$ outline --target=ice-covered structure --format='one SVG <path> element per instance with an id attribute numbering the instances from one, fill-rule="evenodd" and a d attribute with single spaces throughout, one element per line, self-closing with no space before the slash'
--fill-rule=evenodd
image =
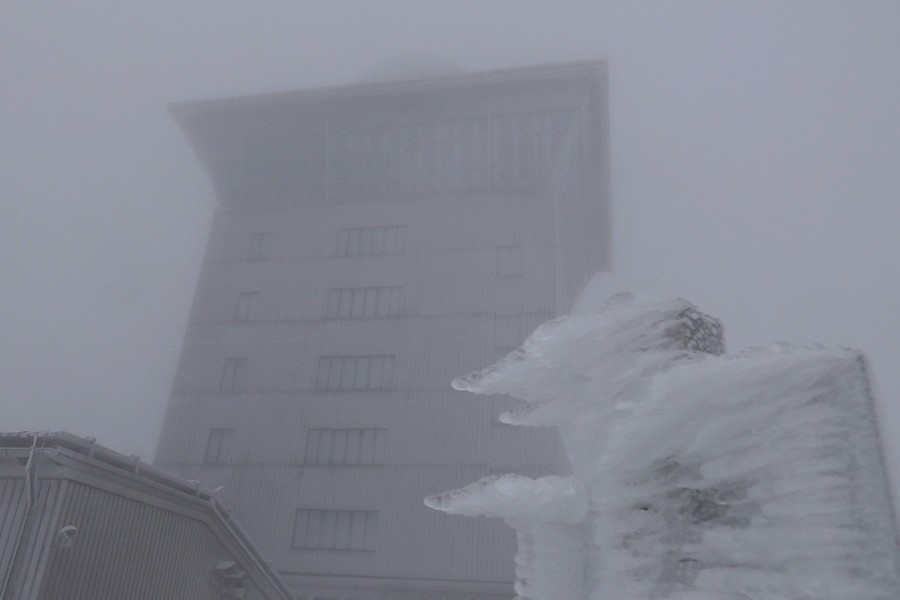
<path id="1" fill-rule="evenodd" d="M 864 359 L 858 351 L 778 345 L 725 356 L 721 325 L 683 300 L 662 301 L 623 294 L 614 297 L 598 310 L 553 320 L 538 328 L 523 346 L 493 366 L 453 382 L 455 388 L 482 394 L 510 394 L 527 402 L 523 409 L 503 416 L 510 425 L 557 426 L 571 463 L 571 476 L 533 479 L 510 475 L 489 477 L 462 489 L 427 498 L 430 507 L 455 514 L 501 517 L 518 532 L 517 595 L 537 600 L 575 599 L 790 600 L 833 599 L 900 599 L 900 555 Z"/>

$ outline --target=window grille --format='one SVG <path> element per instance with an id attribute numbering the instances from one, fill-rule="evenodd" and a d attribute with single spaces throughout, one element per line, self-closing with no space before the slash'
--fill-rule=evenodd
<path id="1" fill-rule="evenodd" d="M 353 256 L 386 255 L 399 253 L 405 250 L 406 233 L 407 227 L 403 225 L 393 225 L 389 226 L 346 228 L 338 230 L 336 252 L 336 256 Z"/>
<path id="2" fill-rule="evenodd" d="M 363 510 L 339 510 L 297 509 L 295 518 L 292 547 L 298 549 L 375 551 L 378 528 L 379 512 Z"/>
<path id="3" fill-rule="evenodd" d="M 326 305 L 326 317 L 330 319 L 353 319 L 398 316 L 400 311 L 400 300 L 402 287 L 370 287 L 368 288 L 342 288 L 329 290 Z"/>
<path id="4" fill-rule="evenodd" d="M 382 429 L 309 429 L 307 433 L 304 463 L 310 465 L 380 465 L 384 463 L 383 454 L 383 448 L 386 431 Z"/>
<path id="5" fill-rule="evenodd" d="M 315 390 L 374 390 L 389 389 L 393 384 L 394 355 L 373 355 L 371 356 L 328 356 L 319 358 L 316 377 Z"/>
<path id="6" fill-rule="evenodd" d="M 209 431 L 208 441 L 204 459 L 206 463 L 226 463 L 228 458 L 228 451 L 233 434 L 233 430 L 229 428 L 214 428 Z"/>
<path id="7" fill-rule="evenodd" d="M 219 389 L 220 392 L 233 392 L 240 391 L 243 377 L 246 369 L 247 358 L 243 357 L 230 357 L 225 359 Z"/>

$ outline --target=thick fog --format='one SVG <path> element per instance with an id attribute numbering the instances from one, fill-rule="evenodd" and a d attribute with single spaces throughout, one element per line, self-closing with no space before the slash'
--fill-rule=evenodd
<path id="1" fill-rule="evenodd" d="M 896 474 L 900 458 L 900 375 L 896 366 L 900 345 L 900 132 L 900 5 L 894 2 L 682 2 L 676 3 L 524 2 L 156 2 L 0 3 L 0 332 L 0 430 L 64 429 L 150 460 L 154 451 L 215 203 L 208 179 L 165 107 L 173 101 L 359 82 L 397 56 L 431 55 L 467 71 L 592 58 L 609 58 L 614 258 L 617 277 L 637 291 L 683 296 L 724 321 L 730 350 L 777 341 L 849 346 L 868 354 Z"/>

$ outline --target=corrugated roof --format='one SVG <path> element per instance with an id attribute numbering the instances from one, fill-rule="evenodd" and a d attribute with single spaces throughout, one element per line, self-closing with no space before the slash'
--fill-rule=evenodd
<path id="1" fill-rule="evenodd" d="M 214 493 L 188 481 L 141 461 L 138 456 L 127 456 L 98 444 L 93 439 L 79 437 L 67 432 L 26 432 L 0 433 L 0 454 L 9 456 L 36 450 L 44 454 L 51 454 L 54 462 L 71 468 L 67 469 L 63 478 L 82 483 L 94 483 L 99 478 L 138 492 L 136 498 L 150 504 L 152 499 L 161 497 L 168 504 L 200 512 L 220 529 L 218 535 L 226 537 L 221 541 L 241 555 L 241 562 L 257 581 L 286 600 L 292 598 L 291 594 L 240 526 L 231 516 L 228 509 L 217 500 Z"/>

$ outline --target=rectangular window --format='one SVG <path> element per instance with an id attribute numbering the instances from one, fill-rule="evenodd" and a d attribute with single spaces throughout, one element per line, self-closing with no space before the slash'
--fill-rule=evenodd
<path id="1" fill-rule="evenodd" d="M 206 449 L 205 458 L 205 463 L 226 463 L 228 459 L 228 452 L 231 439 L 233 434 L 233 430 L 228 428 L 214 428 L 209 431 L 208 441 Z"/>
<path id="2" fill-rule="evenodd" d="M 494 316 L 494 345 L 496 349 L 503 350 L 510 350 L 516 348 L 522 344 L 522 320 L 520 316 Z"/>
<path id="3" fill-rule="evenodd" d="M 405 247 L 407 225 L 392 225 L 390 226 L 347 228 L 338 230 L 336 250 L 336 256 L 360 256 L 396 254 L 404 251 Z"/>
<path id="4" fill-rule="evenodd" d="M 497 261 L 496 278 L 510 278 L 522 276 L 522 271 L 523 255 L 521 246 L 500 246 L 497 250 Z"/>
<path id="5" fill-rule="evenodd" d="M 389 389 L 393 384 L 394 355 L 373 355 L 371 356 L 328 356 L 319 358 L 316 377 L 315 390 L 372 390 Z"/>
<path id="6" fill-rule="evenodd" d="M 384 465 L 383 450 L 386 429 L 309 429 L 307 433 L 306 446 L 304 457 L 304 463 L 310 465 Z"/>
<path id="7" fill-rule="evenodd" d="M 342 288 L 329 290 L 326 306 L 326 318 L 333 319 L 351 319 L 398 316 L 400 311 L 400 300 L 402 287 L 371 287 L 369 288 Z"/>
<path id="8" fill-rule="evenodd" d="M 247 260 L 254 260 L 259 261 L 266 260 L 270 257 L 272 232 L 258 232 L 251 235 L 250 243 L 247 256 Z"/>
<path id="9" fill-rule="evenodd" d="M 235 308 L 234 317 L 234 321 L 245 321 L 250 320 L 252 307 L 259 295 L 259 292 L 240 292 L 238 296 L 237 303 Z"/>
<path id="10" fill-rule="evenodd" d="M 220 392 L 235 392 L 240 391 L 246 365 L 247 361 L 246 357 L 230 357 L 225 359 L 219 389 Z"/>
<path id="11" fill-rule="evenodd" d="M 296 511 L 292 545 L 296 549 L 339 550 L 375 551 L 379 516 L 379 511 L 299 509 Z"/>

